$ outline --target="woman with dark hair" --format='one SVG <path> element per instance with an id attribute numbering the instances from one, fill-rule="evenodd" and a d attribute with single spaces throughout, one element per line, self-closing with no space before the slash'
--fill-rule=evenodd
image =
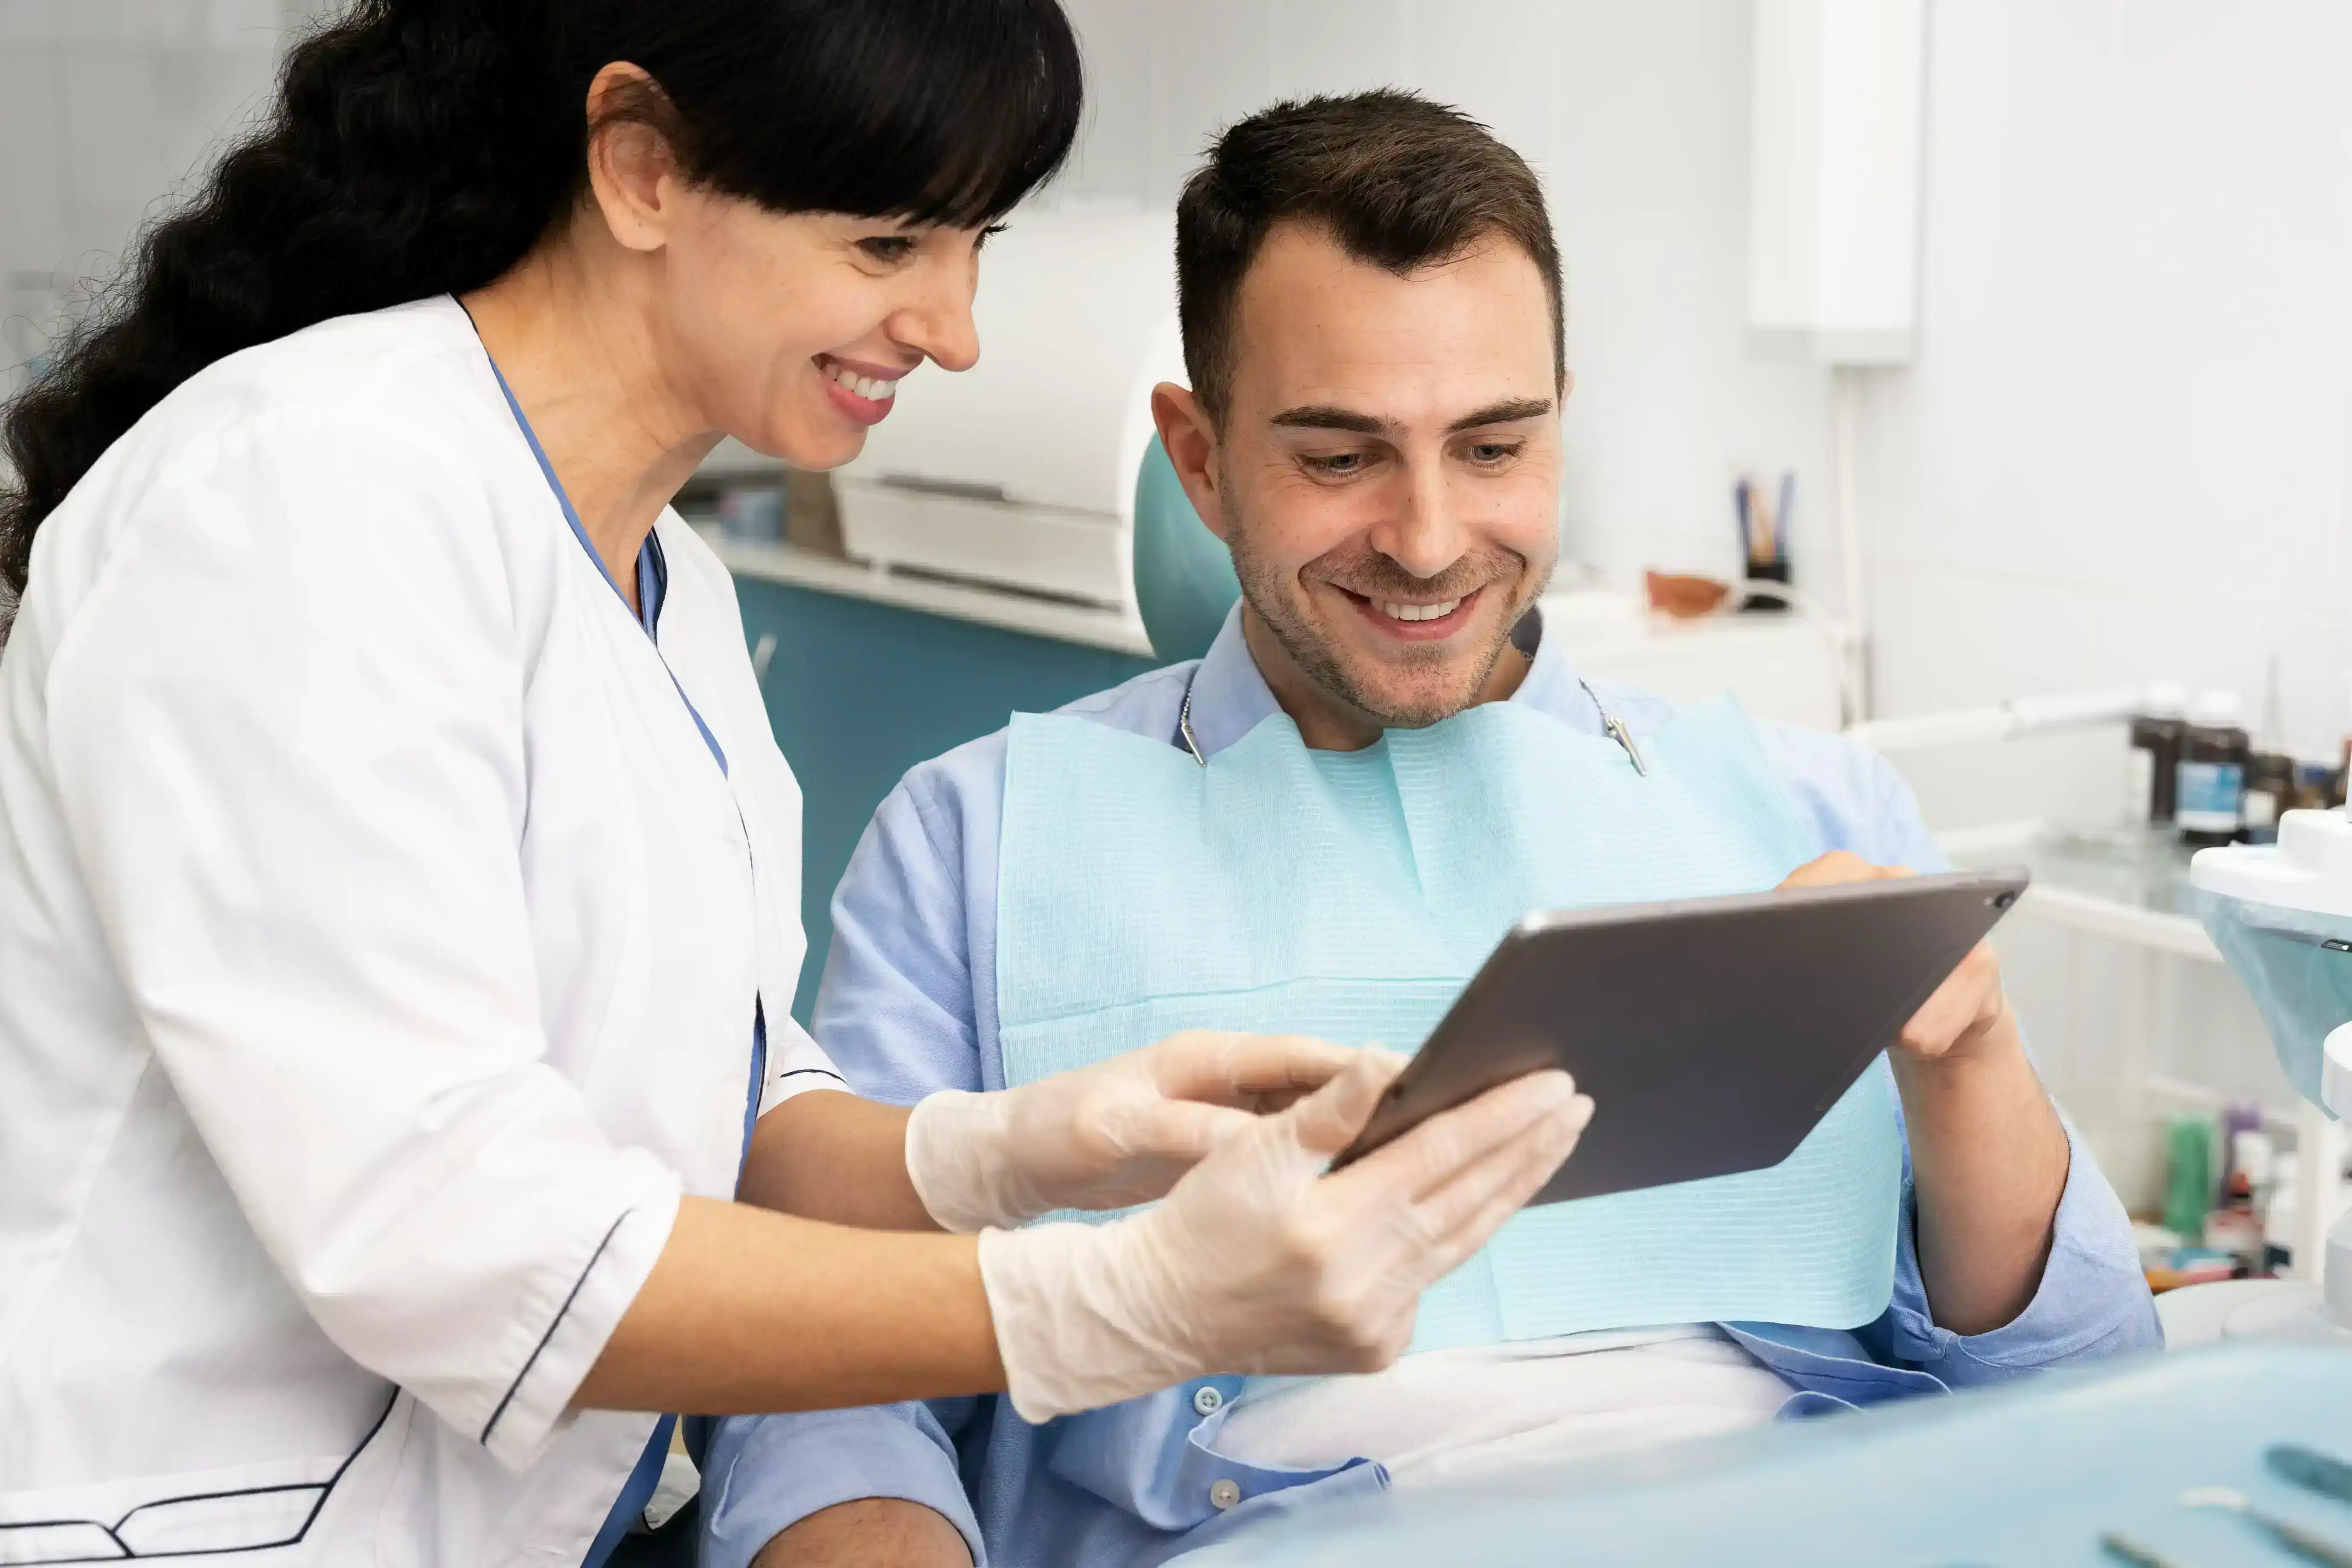
<path id="1" fill-rule="evenodd" d="M 666 503 L 722 436 L 810 468 L 845 461 L 909 371 L 975 360 L 971 300 L 984 233 L 1066 157 L 1080 112 L 1076 44 L 1055 0 L 362 0 L 293 48 L 272 114 L 141 247 L 116 295 L 5 416 L 16 486 L 0 498 L 0 582 L 18 603 L 0 669 L 0 1560 L 19 1563 L 207 1552 L 317 1562 L 601 1562 L 659 1472 L 669 1412 L 804 1408 L 1006 1388 L 1033 1418 L 1122 1399 L 1206 1372 L 1339 1370 L 1381 1363 L 1402 1347 L 1419 1289 L 1473 1250 L 1564 1156 L 1575 1118 L 1559 1075 L 1507 1088 L 1325 1179 L 1394 1069 L 1387 1058 L 1299 1040 L 1195 1035 L 1012 1092 L 935 1096 L 911 1112 L 856 1099 L 781 1009 L 801 963 L 797 787 L 772 743 L 725 573 Z M 1125 1205 L 1167 1200 L 1108 1225 L 1013 1226 L 1054 1209 Z"/>

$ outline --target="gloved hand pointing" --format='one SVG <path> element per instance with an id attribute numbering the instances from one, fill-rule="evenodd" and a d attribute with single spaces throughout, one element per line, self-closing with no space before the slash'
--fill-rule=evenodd
<path id="1" fill-rule="evenodd" d="M 1111 1209 L 1158 1198 L 1215 1146 L 1255 1124 L 1262 1110 L 1275 1109 L 1326 1083 L 1359 1053 L 1311 1037 L 1189 1031 L 1097 1064 L 997 1093 L 940 1092 L 919 1102 L 907 1127 L 908 1174 L 926 1209 L 944 1229 L 966 1233 L 1014 1225 L 1058 1208 Z"/>
<path id="2" fill-rule="evenodd" d="M 1420 1292 L 1469 1257 L 1550 1177 L 1572 1149 L 1593 1108 L 1562 1072 L 1535 1073 L 1432 1119 L 1340 1173 L 1324 1171 L 1365 1123 L 1404 1058 L 1367 1050 L 1321 1089 L 1281 1114 L 1257 1119 L 1223 1141 L 1153 1209 L 1104 1225 L 1061 1224 L 982 1234 L 979 1261 L 1015 1411 L 1031 1422 L 1113 1404 L 1206 1373 L 1364 1372 L 1388 1364 L 1409 1344 Z"/>

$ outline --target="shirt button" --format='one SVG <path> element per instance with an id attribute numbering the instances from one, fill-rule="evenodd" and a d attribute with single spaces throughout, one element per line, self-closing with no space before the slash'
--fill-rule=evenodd
<path id="1" fill-rule="evenodd" d="M 1231 1510 L 1242 1500 L 1242 1489 L 1237 1482 L 1230 1479 L 1220 1479 L 1213 1483 L 1209 1489 L 1209 1497 L 1213 1507 L 1220 1510 Z"/>
<path id="2" fill-rule="evenodd" d="M 1192 1397 L 1192 1405 L 1198 1415 L 1204 1416 L 1213 1415 L 1220 1409 L 1224 1402 L 1224 1395 L 1215 1386 L 1203 1384 L 1195 1391 Z"/>

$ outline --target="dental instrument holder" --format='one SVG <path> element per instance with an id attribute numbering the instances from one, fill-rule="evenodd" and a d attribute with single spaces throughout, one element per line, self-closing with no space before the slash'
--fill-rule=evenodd
<path id="1" fill-rule="evenodd" d="M 1785 557 L 1769 562 L 1750 563 L 1747 565 L 1742 598 L 1738 607 L 1741 613 L 1780 613 L 1792 607 L 1787 595 L 1774 591 L 1775 587 L 1785 588 L 1791 583 L 1790 562 Z"/>
<path id="2" fill-rule="evenodd" d="M 2223 940 L 2222 921 L 2237 918 L 2233 906 L 2273 910 L 2283 915 L 2271 940 L 2301 942 L 2352 966 L 2352 946 L 2344 938 L 2294 934 L 2293 916 L 2352 922 L 2352 809 L 2296 810 L 2282 816 L 2276 845 L 2221 847 L 2201 851 L 2192 859 L 2191 877 L 2207 925 L 2233 971 L 2255 996 L 2284 1069 L 2294 1080 L 2299 1049 L 2286 1036 L 2308 1037 L 2309 1019 L 2294 1012 L 2310 997 L 2285 998 L 2271 973 L 2247 973 L 2236 955 L 2244 951 Z M 2352 1344 L 2352 1209 L 2329 1225 L 2314 1276 L 2256 1292 L 2222 1320 L 2221 1337 L 2312 1340 Z M 2336 1020 L 2322 1041 L 2317 1083 L 2295 1085 L 2338 1121 L 2352 1118 L 2352 1016 Z M 2299 1204 L 2323 1204 L 2339 1173 L 2304 1157 Z M 2226 1285 L 2186 1287 L 2185 1291 L 2226 1289 Z M 2352 1014 L 2350 992 L 2340 1008 Z"/>

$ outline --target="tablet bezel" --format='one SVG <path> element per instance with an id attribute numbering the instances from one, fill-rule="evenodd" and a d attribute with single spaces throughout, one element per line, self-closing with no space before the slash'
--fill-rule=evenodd
<path id="1" fill-rule="evenodd" d="M 1531 1070 L 1564 1067 L 1595 1097 L 1595 1118 L 1576 1152 L 1532 1203 L 1544 1204 L 1764 1169 L 1787 1157 L 1888 1046 L 1913 1015 L 2017 901 L 2031 881 L 2023 868 L 1825 885 L 1721 898 L 1546 911 L 1530 914 L 1505 936 L 1391 1089 L 1355 1142 L 1332 1163 L 1336 1170 L 1375 1151 L 1427 1118 Z M 1576 1033 L 1579 1014 L 1613 1015 L 1622 1034 L 1639 1038 L 1644 1026 L 1677 1032 L 1630 1057 Z M 1738 971 L 1748 994 L 1717 997 L 1692 982 L 1714 962 L 1717 973 Z M 1675 1137 L 1677 1110 L 1710 1123 L 1704 1136 Z M 1711 1069 L 1703 1089 L 1673 1077 L 1695 1065 Z M 1644 1003 L 1673 987 L 1669 1010 Z M 1679 1009 L 1685 1018 L 1651 1022 L 1660 1011 Z"/>

